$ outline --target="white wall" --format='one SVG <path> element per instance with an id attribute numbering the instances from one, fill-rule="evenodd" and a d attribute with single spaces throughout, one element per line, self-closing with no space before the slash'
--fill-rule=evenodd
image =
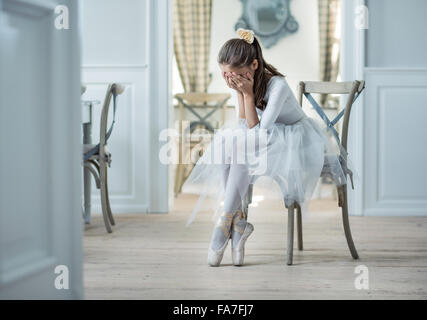
<path id="1" fill-rule="evenodd" d="M 427 12 L 427 1 L 423 0 L 411 0 L 407 1 L 391 0 L 372 0 L 366 2 L 369 9 L 370 27 L 367 33 L 367 54 L 366 66 L 371 67 L 378 67 L 427 68 L 427 61 L 426 57 L 427 45 L 427 20 L 425 16 Z"/>
<path id="2" fill-rule="evenodd" d="M 148 57 L 147 49 L 144 39 L 148 32 L 147 15 L 148 6 L 147 1 L 135 0 L 83 0 L 83 44 L 82 51 L 83 65 L 134 65 L 145 64 Z"/>
<path id="3" fill-rule="evenodd" d="M 126 87 L 124 94 L 119 96 L 116 124 L 109 142 L 109 148 L 112 153 L 112 163 L 109 175 L 109 190 L 113 213 L 126 212 L 167 211 L 167 168 L 161 166 L 157 160 L 158 150 L 158 132 L 161 127 L 167 127 L 169 102 L 168 98 L 169 82 L 167 70 L 169 64 L 167 60 L 169 35 L 168 0 L 83 0 L 83 32 L 82 81 L 89 86 L 82 99 L 97 99 L 103 101 L 107 84 L 113 82 L 125 83 Z M 102 106 L 97 106 L 94 110 L 93 142 L 99 141 L 99 117 Z M 93 212 L 100 212 L 99 192 L 93 184 Z M 163 77 L 158 84 L 158 76 Z"/>
<path id="4" fill-rule="evenodd" d="M 427 171 L 424 167 L 427 162 L 427 127 L 424 122 L 427 117 L 427 57 L 424 53 L 427 48 L 425 33 L 427 29 L 427 20 L 422 16 L 427 10 L 427 2 L 422 0 L 401 1 L 397 0 L 371 0 L 366 2 L 369 14 L 369 29 L 357 31 L 354 27 L 354 9 L 359 1 L 349 0 L 346 4 L 344 34 L 346 38 L 345 51 L 343 64 L 345 80 L 365 78 L 366 82 L 366 89 L 362 97 L 353 110 L 350 128 L 350 154 L 356 162 L 361 181 L 356 188 L 351 213 L 359 215 L 391 215 L 400 216 L 427 215 Z"/>

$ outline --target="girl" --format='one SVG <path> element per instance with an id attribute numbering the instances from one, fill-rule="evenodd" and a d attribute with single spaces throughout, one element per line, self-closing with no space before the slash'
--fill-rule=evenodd
<path id="1" fill-rule="evenodd" d="M 246 214 L 242 209 L 242 201 L 245 197 L 250 184 L 261 175 L 271 177 L 279 185 L 283 197 L 287 205 L 292 205 L 296 200 L 305 212 L 326 160 L 332 177 L 337 185 L 345 184 L 346 180 L 337 152 L 328 136 L 313 119 L 306 116 L 289 87 L 284 76 L 264 60 L 260 45 L 251 30 L 238 29 L 238 38 L 227 41 L 219 52 L 218 61 L 225 83 L 231 88 L 236 107 L 237 127 L 231 130 L 221 130 L 215 134 L 210 145 L 198 161 L 185 184 L 198 184 L 202 189 L 202 196 L 193 212 L 193 219 L 203 197 L 215 190 L 221 191 L 218 201 L 223 197 L 224 201 L 222 213 L 218 219 L 212 234 L 208 255 L 208 265 L 219 266 L 228 243 L 231 238 L 233 265 L 242 265 L 244 258 L 244 244 L 255 228 L 247 220 Z M 248 147 L 255 140 L 255 148 Z"/>

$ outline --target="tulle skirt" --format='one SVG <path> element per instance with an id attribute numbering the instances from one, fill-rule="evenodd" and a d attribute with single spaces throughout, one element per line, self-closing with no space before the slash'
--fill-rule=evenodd
<path id="1" fill-rule="evenodd" d="M 341 145 L 336 142 L 328 129 L 312 118 L 306 116 L 294 124 L 275 123 L 270 129 L 253 128 L 248 130 L 246 123 L 241 122 L 233 127 L 223 128 L 217 131 L 202 155 L 197 162 L 183 186 L 197 192 L 200 197 L 186 225 L 191 223 L 202 206 L 206 198 L 211 198 L 212 209 L 214 213 L 214 219 L 221 210 L 220 205 L 223 199 L 225 188 L 223 175 L 225 167 L 229 165 L 242 164 L 247 165 L 249 179 L 241 183 L 238 187 L 241 199 L 245 199 L 249 184 L 253 184 L 265 193 L 268 198 L 279 198 L 284 200 L 287 206 L 297 203 L 301 206 L 303 214 L 308 214 L 308 203 L 312 196 L 321 175 L 329 177 L 336 186 L 346 185 L 346 168 L 354 170 L 346 152 Z"/>

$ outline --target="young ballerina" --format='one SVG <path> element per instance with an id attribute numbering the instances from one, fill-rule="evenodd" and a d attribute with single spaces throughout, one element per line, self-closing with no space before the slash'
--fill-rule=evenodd
<path id="1" fill-rule="evenodd" d="M 322 170 L 325 160 L 331 168 L 331 176 L 338 186 L 346 183 L 345 174 L 341 166 L 337 152 L 326 132 L 312 119 L 306 116 L 289 87 L 284 76 L 264 60 L 261 47 L 251 30 L 238 29 L 238 38 L 227 41 L 219 51 L 218 62 L 225 82 L 231 89 L 236 108 L 236 128 L 220 131 L 215 134 L 210 145 L 196 164 L 186 183 L 202 186 L 202 194 L 212 193 L 214 190 L 221 191 L 220 197 L 224 198 L 222 212 L 213 230 L 208 252 L 208 265 L 219 266 L 228 243 L 231 238 L 233 265 L 242 265 L 244 260 L 244 244 L 255 228 L 248 221 L 241 202 L 245 197 L 250 184 L 261 175 L 270 177 L 279 185 L 283 198 L 288 205 L 297 202 L 301 207 L 306 209 Z M 259 142 L 255 151 L 247 147 L 236 144 L 230 145 L 224 142 L 230 136 L 244 137 L 243 144 L 247 143 L 248 133 L 261 135 L 262 131 L 266 136 L 266 148 L 262 148 Z M 266 167 L 261 174 L 250 165 L 250 161 L 243 163 L 235 160 L 243 153 L 245 159 L 266 159 Z M 220 162 L 212 162 L 212 157 L 220 153 Z M 193 211 L 193 218 L 200 205 L 199 203 Z"/>

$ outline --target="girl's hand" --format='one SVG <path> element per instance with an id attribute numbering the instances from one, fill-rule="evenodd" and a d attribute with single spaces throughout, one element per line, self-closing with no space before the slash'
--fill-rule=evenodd
<path id="1" fill-rule="evenodd" d="M 238 90 L 242 92 L 245 96 L 250 96 L 254 94 L 253 89 L 254 84 L 254 80 L 252 76 L 249 72 L 248 72 L 243 75 L 235 74 L 237 73 L 232 73 L 231 80 L 232 78 L 233 83 L 237 86 Z"/>
<path id="2" fill-rule="evenodd" d="M 240 89 L 232 78 L 230 73 L 223 73 L 223 76 L 225 80 L 228 87 L 235 90 L 239 93 L 243 93 L 240 90 Z"/>

